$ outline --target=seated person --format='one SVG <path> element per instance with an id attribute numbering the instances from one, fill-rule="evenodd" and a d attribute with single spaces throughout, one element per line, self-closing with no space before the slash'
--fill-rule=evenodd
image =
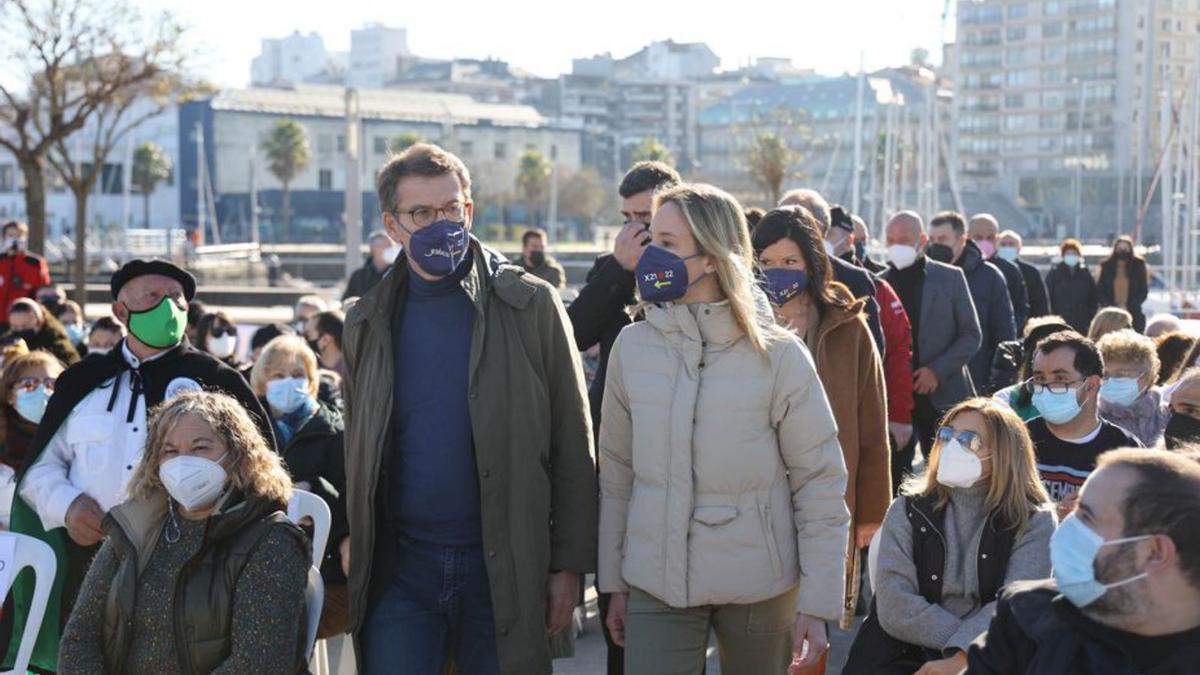
<path id="1" fill-rule="evenodd" d="M 125 336 L 125 326 L 110 316 L 106 316 L 99 319 L 93 324 L 89 333 L 87 343 L 88 356 L 103 356 L 109 354 L 121 341 Z"/>
<path id="2" fill-rule="evenodd" d="M 269 448 L 249 414 L 235 399 L 218 393 L 188 391 L 157 407 L 149 427 L 145 454 L 130 480 L 129 500 L 115 507 L 103 522 L 106 538 L 87 574 L 62 637 L 58 661 L 58 673 L 163 673 L 164 664 L 178 664 L 191 672 L 276 673 L 306 672 L 305 589 L 312 556 L 307 538 L 285 515 L 293 487 L 278 455 Z"/>
<path id="3" fill-rule="evenodd" d="M 975 675 L 1093 675 L 1098 673 L 1160 675 L 1200 672 L 1200 463 L 1195 452 L 1183 455 L 1155 450 L 1124 449 L 1106 453 L 1083 487 L 1075 512 L 1063 521 L 1051 540 L 1050 554 L 1054 569 L 1053 580 L 1013 584 L 1003 593 L 987 633 L 976 640 L 968 652 L 968 673 Z"/>
<path id="4" fill-rule="evenodd" d="M 49 352 L 66 365 L 74 364 L 80 360 L 78 353 L 72 343 L 66 330 L 44 307 L 28 298 L 19 298 L 12 303 L 8 310 L 9 331 L 3 338 L 21 338 L 32 352 L 38 350 Z"/>
<path id="5" fill-rule="evenodd" d="M 884 520 L 879 548 L 878 579 L 871 578 L 876 597 L 851 649 L 844 675 L 910 675 L 917 672 L 959 673 L 966 664 L 966 650 L 974 639 L 988 628 L 999 589 L 1015 580 L 1044 578 L 1050 572 L 1049 541 L 1055 526 L 1054 515 L 1036 469 L 1032 442 L 1021 421 L 1010 410 L 990 399 L 978 398 L 963 402 L 947 413 L 933 446 L 925 475 L 910 482 L 904 497 L 894 500 Z"/>
<path id="6" fill-rule="evenodd" d="M 1103 379 L 1099 394 L 1099 409 L 1101 417 L 1133 434 L 1146 447 L 1152 447 L 1160 441 L 1170 416 L 1160 390 L 1155 384 L 1160 366 L 1155 344 L 1153 340 L 1130 329 L 1108 333 L 1096 343 L 1103 361 Z"/>
<path id="7" fill-rule="evenodd" d="M 296 336 L 281 336 L 271 341 L 263 350 L 251 374 L 251 386 L 271 416 L 284 460 L 296 487 L 317 494 L 330 506 L 332 518 L 329 542 L 339 542 L 348 535 L 344 498 L 346 483 L 344 459 L 344 427 L 340 411 L 318 401 L 318 370 L 315 356 L 304 340 Z M 337 549 L 330 545 L 320 566 L 325 583 L 325 600 L 318 636 L 323 638 L 346 632 L 348 626 L 347 581 Z"/>

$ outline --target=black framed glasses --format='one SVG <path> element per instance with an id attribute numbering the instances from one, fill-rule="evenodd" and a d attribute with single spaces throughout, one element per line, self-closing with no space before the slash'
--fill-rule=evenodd
<path id="1" fill-rule="evenodd" d="M 943 426 L 938 429 L 936 436 L 939 445 L 946 444 L 953 440 L 957 439 L 960 445 L 965 449 L 973 454 L 980 456 L 983 445 L 981 436 L 976 432 L 967 430 L 957 431 L 953 428 L 949 426 Z"/>
<path id="2" fill-rule="evenodd" d="M 56 378 L 51 378 L 24 377 L 14 381 L 13 390 L 22 390 L 26 392 L 32 392 L 44 384 L 48 392 L 54 392 Z"/>
<path id="3" fill-rule="evenodd" d="M 443 218 L 460 224 L 466 220 L 467 204 L 462 202 L 455 202 L 449 205 L 440 208 L 422 207 L 401 213 L 405 213 L 417 228 L 424 228 Z"/>
<path id="4" fill-rule="evenodd" d="M 1038 383 L 1031 379 L 1023 383 L 1023 387 L 1031 394 L 1037 394 L 1046 391 L 1056 394 L 1061 394 L 1066 393 L 1072 389 L 1072 387 L 1085 381 L 1086 377 L 1077 380 L 1066 382 Z"/>

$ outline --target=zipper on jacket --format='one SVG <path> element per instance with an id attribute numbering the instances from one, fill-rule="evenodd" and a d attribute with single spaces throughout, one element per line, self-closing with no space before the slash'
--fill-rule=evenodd
<path id="1" fill-rule="evenodd" d="M 780 578 L 782 574 L 782 563 L 771 525 L 771 510 L 769 505 L 765 505 L 759 504 L 758 509 L 762 530 L 765 536 L 766 540 L 767 551 L 771 561 L 776 580 Z"/>

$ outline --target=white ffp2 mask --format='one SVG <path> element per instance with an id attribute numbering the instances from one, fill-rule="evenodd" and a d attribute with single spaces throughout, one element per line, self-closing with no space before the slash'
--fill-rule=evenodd
<path id="1" fill-rule="evenodd" d="M 167 460 L 160 465 L 159 476 L 168 494 L 186 510 L 191 511 L 212 505 L 223 491 L 226 481 L 226 471 L 219 463 L 226 455 L 215 461 L 193 455 L 180 455 Z"/>

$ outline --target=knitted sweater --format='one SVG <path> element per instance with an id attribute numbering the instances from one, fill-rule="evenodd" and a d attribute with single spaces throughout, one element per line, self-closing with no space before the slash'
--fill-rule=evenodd
<path id="1" fill-rule="evenodd" d="M 905 642 L 936 650 L 959 649 L 965 651 L 975 637 L 986 631 L 994 613 L 995 601 L 980 607 L 977 567 L 978 550 L 987 515 L 984 507 L 988 484 L 984 483 L 968 489 L 951 489 L 943 523 L 946 553 L 941 605 L 931 604 L 920 595 L 912 549 L 912 531 L 902 498 L 893 502 L 884 520 L 878 560 L 879 580 L 874 584 L 880 625 L 891 636 Z M 1050 575 L 1049 540 L 1055 526 L 1055 516 L 1048 510 L 1039 510 L 1030 519 L 1024 531 L 1016 537 L 1004 579 L 1007 584 L 1017 580 L 1046 578 Z"/>

